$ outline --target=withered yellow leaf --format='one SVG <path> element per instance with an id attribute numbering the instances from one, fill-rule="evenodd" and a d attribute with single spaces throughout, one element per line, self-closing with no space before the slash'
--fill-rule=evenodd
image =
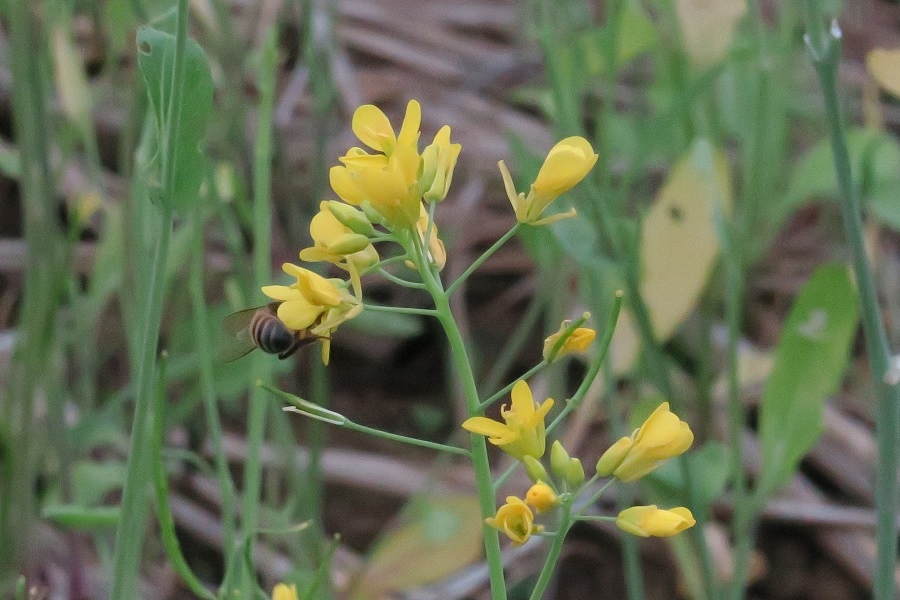
<path id="1" fill-rule="evenodd" d="M 866 57 L 866 62 L 868 69 L 880 87 L 896 97 L 900 97 L 900 50 L 889 50 L 881 48 L 876 48 L 868 53 Z"/>
<path id="2" fill-rule="evenodd" d="M 725 57 L 733 39 L 735 26 L 746 11 L 746 0 L 676 0 L 676 11 L 683 38 L 685 49 L 692 63 L 699 68 L 707 68 L 717 63 Z"/>
<path id="3" fill-rule="evenodd" d="M 432 583 L 474 562 L 482 553 L 482 522 L 478 499 L 473 496 L 463 495 L 435 496 L 419 498 L 406 512 L 400 527 L 389 532 L 380 540 L 358 579 L 352 598 L 359 600 L 379 599 L 390 592 L 397 592 Z"/>
<path id="4" fill-rule="evenodd" d="M 647 308 L 656 340 L 666 342 L 694 308 L 699 300 L 718 255 L 720 246 L 717 230 L 719 220 L 730 213 L 732 201 L 732 185 L 726 157 L 702 139 L 695 142 L 686 156 L 674 166 L 644 219 L 639 247 L 641 264 L 640 285 L 641 296 Z M 623 309 L 611 346 L 614 373 L 620 374 L 629 370 L 638 353 L 640 339 L 632 315 Z"/>

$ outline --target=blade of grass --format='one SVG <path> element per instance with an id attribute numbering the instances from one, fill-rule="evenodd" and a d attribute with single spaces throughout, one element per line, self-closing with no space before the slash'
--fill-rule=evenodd
<path id="1" fill-rule="evenodd" d="M 840 204 L 844 229 L 852 257 L 852 264 L 858 289 L 865 341 L 878 402 L 875 420 L 878 460 L 876 476 L 877 556 L 875 568 L 873 597 L 877 600 L 893 600 L 897 589 L 894 574 L 897 563 L 897 539 L 898 531 L 895 515 L 900 497 L 897 474 L 900 463 L 898 459 L 898 434 L 900 430 L 900 386 L 890 386 L 884 379 L 890 367 L 891 354 L 877 296 L 877 292 L 866 251 L 860 201 L 853 183 L 846 136 L 840 110 L 837 84 L 841 33 L 835 21 L 827 32 L 818 2 L 806 0 L 806 43 L 817 73 L 824 100 L 826 117 L 830 132 L 835 169 L 842 197 Z"/>
<path id="2" fill-rule="evenodd" d="M 257 286 L 265 285 L 271 277 L 271 171 L 274 105 L 275 101 L 275 74 L 278 60 L 276 30 L 271 27 L 264 39 L 260 64 L 259 83 L 260 103 L 258 111 L 257 136 L 254 157 L 254 194 L 253 217 L 254 262 L 254 277 Z M 248 421 L 248 452 L 244 475 L 242 536 L 254 541 L 259 524 L 259 504 L 262 481 L 261 449 L 265 435 L 266 416 L 269 406 L 264 397 L 264 391 L 255 384 L 250 387 L 250 413 Z M 253 380 L 266 382 L 271 379 L 271 357 L 258 354 L 254 357 Z M 253 572 L 245 572 L 242 582 L 244 597 L 253 597 L 257 586 Z"/>
<path id="3" fill-rule="evenodd" d="M 66 251 L 63 234 L 56 222 L 56 200 L 48 153 L 48 120 L 46 112 L 46 74 L 43 70 L 46 48 L 41 46 L 44 32 L 32 21 L 34 14 L 31 3 L 21 0 L 7 3 L 9 25 L 15 138 L 20 152 L 22 168 L 20 187 L 22 198 L 24 235 L 28 252 L 16 346 L 7 384 L 2 426 L 5 447 L 13 451 L 3 452 L 0 500 L 0 566 L 0 576 L 25 556 L 23 551 L 30 537 L 27 533 L 35 511 L 34 482 L 36 475 L 36 449 L 42 441 L 34 415 L 34 403 L 52 348 L 52 330 L 65 277 Z"/>
<path id="4" fill-rule="evenodd" d="M 163 352 L 159 361 L 156 387 L 154 416 L 152 428 L 151 445 L 158 519 L 164 547 L 170 562 L 175 571 L 196 596 L 205 600 L 216 600 L 216 595 L 206 588 L 189 567 L 181 550 L 175 529 L 174 519 L 169 504 L 169 490 L 166 470 L 162 460 L 161 451 L 164 442 L 165 414 L 165 386 L 167 354 Z"/>
<path id="5" fill-rule="evenodd" d="M 172 231 L 172 204 L 174 199 L 177 131 L 184 87 L 185 48 L 187 36 L 187 0 L 177 0 L 176 43 L 171 80 L 172 91 L 164 129 L 160 138 L 161 178 L 165 186 L 162 192 L 164 199 L 156 216 L 156 233 L 151 263 L 137 262 L 147 282 L 143 290 L 143 302 L 135 307 L 140 331 L 135 349 L 133 383 L 136 396 L 127 466 L 127 473 L 122 496 L 122 517 L 116 532 L 115 553 L 111 598 L 137 598 L 137 582 L 141 556 L 144 545 L 143 535 L 148 507 L 147 489 L 152 479 L 152 464 L 146 451 L 153 422 L 153 399 L 157 341 L 162 319 L 169 245 Z"/>

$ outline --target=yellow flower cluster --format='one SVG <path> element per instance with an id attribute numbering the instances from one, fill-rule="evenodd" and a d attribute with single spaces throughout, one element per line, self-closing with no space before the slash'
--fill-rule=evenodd
<path id="1" fill-rule="evenodd" d="M 545 417 L 554 404 L 552 399 L 536 403 L 527 382 L 520 380 L 513 385 L 511 408 L 501 407 L 502 422 L 484 417 L 470 417 L 462 426 L 472 433 L 486 436 L 490 442 L 520 461 L 534 484 L 522 498 L 510 495 L 494 516 L 486 519 L 487 524 L 504 533 L 517 545 L 524 543 L 530 536 L 542 531 L 542 526 L 534 524 L 536 515 L 554 508 L 562 502 L 569 503 L 585 486 L 585 472 L 580 459 L 570 456 L 558 440 L 553 442 L 550 453 L 550 474 L 541 461 L 547 448 Z M 597 464 L 597 477 L 613 476 L 624 482 L 633 481 L 653 471 L 665 460 L 679 455 L 688 449 L 694 438 L 689 426 L 670 411 L 668 403 L 662 403 L 630 437 L 624 437 L 603 454 Z M 695 522 L 688 508 L 659 509 L 655 506 L 634 506 L 622 511 L 615 520 L 621 530 L 641 536 L 669 537 L 693 526 Z"/>

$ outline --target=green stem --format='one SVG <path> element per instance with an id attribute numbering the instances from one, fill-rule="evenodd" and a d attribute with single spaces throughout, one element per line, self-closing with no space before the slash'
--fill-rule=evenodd
<path id="1" fill-rule="evenodd" d="M 477 259 L 447 288 L 446 293 L 448 296 L 453 294 L 466 279 L 489 258 L 517 233 L 522 223 L 516 223 L 513 227 L 500 238 Z"/>
<path id="2" fill-rule="evenodd" d="M 342 426 L 352 430 L 389 440 L 431 449 L 460 455 L 470 457 L 470 452 L 463 448 L 419 439 L 392 433 L 362 425 L 348 420 Z"/>
<path id="3" fill-rule="evenodd" d="M 458 373 L 469 415 L 474 416 L 480 414 L 480 401 L 475 380 L 463 338 L 453 315 L 449 301 L 450 291 L 445 292 L 439 279 L 430 268 L 424 253 L 413 236 L 414 257 L 418 270 L 434 301 L 440 322 L 445 332 Z M 496 498 L 493 486 L 485 436 L 471 434 L 471 454 L 482 518 L 492 517 L 496 510 Z M 482 526 L 491 587 L 491 600 L 506 600 L 507 596 L 498 532 L 483 522 Z M 465 272 L 456 283 L 462 281 L 466 275 Z M 517 226 L 510 231 L 515 232 Z M 505 238 L 511 237 L 511 232 Z"/>
<path id="4" fill-rule="evenodd" d="M 155 408 L 153 416 L 151 443 L 154 485 L 156 497 L 158 521 L 163 544 L 170 562 L 175 570 L 187 585 L 193 594 L 205 600 L 216 600 L 216 596 L 203 585 L 190 568 L 181 550 L 176 531 L 174 519 L 169 504 L 169 489 L 166 470 L 161 457 L 161 451 L 164 440 L 165 418 L 165 387 L 166 357 L 164 352 L 159 364 L 157 383 Z"/>
<path id="5" fill-rule="evenodd" d="M 226 563 L 234 548 L 234 521 L 235 491 L 226 455 L 223 450 L 223 436 L 221 420 L 217 402 L 214 373 L 214 358 L 211 351 L 213 344 L 209 334 L 209 317 L 203 290 L 203 263 L 204 259 L 203 246 L 203 221 L 197 214 L 195 237 L 195 248 L 189 281 L 191 303 L 195 324 L 194 331 L 199 364 L 199 383 L 210 440 L 214 454 L 222 501 L 221 511 L 223 524 L 223 546 Z"/>
<path id="6" fill-rule="evenodd" d="M 408 307 L 395 307 L 391 306 L 377 305 L 366 303 L 364 309 L 376 312 L 424 316 L 434 317 L 438 317 L 438 312 L 432 309 L 423 309 Z"/>
<path id="7" fill-rule="evenodd" d="M 551 546 L 546 559 L 529 600 L 540 600 L 542 597 L 549 583 L 559 558 L 563 545 L 567 533 L 572 524 L 571 513 L 571 504 L 568 502 L 563 502 L 558 529 Z"/>
<path id="8" fill-rule="evenodd" d="M 137 371 L 134 376 L 136 396 L 131 438 L 126 469 L 126 476 L 121 503 L 122 511 L 116 535 L 114 571 L 110 598 L 137 598 L 137 579 L 143 543 L 143 535 L 147 514 L 147 489 L 152 473 L 149 453 L 145 451 L 149 446 L 150 426 L 152 422 L 155 361 L 158 334 L 161 323 L 165 290 L 165 276 L 172 225 L 171 211 L 164 208 L 159 216 L 158 225 L 159 229 L 155 244 L 147 288 L 146 308 L 139 338 Z"/>
<path id="9" fill-rule="evenodd" d="M 531 368 L 494 394 L 484 401 L 479 406 L 479 410 L 482 411 L 507 394 L 511 391 L 517 381 L 522 380 L 526 380 L 534 376 L 546 367 L 548 363 L 542 361 Z"/>
<path id="10" fill-rule="evenodd" d="M 858 288 L 864 335 L 874 384 L 877 392 L 878 403 L 876 416 L 878 455 L 876 487 L 877 539 L 877 558 L 875 568 L 873 597 L 877 600 L 894 600 L 896 592 L 895 571 L 897 563 L 897 525 L 894 517 L 900 495 L 897 476 L 898 468 L 898 432 L 900 425 L 900 386 L 890 386 L 883 380 L 890 367 L 890 351 L 877 297 L 876 285 L 866 256 L 860 201 L 852 180 L 850 159 L 839 104 L 837 84 L 837 71 L 840 55 L 840 33 L 835 22 L 830 32 L 826 32 L 817 2 L 805 0 L 807 23 L 807 45 L 815 66 L 824 98 L 826 116 L 829 124 L 835 169 L 842 197 L 841 208 L 843 224 L 852 257 L 852 263 Z"/>
<path id="11" fill-rule="evenodd" d="M 275 99 L 275 73 L 277 65 L 277 35 L 274 28 L 270 28 L 263 41 L 259 78 L 260 102 L 258 113 L 257 137 L 254 152 L 254 199 L 253 212 L 254 274 L 256 285 L 264 285 L 271 276 L 271 168 L 273 125 L 272 119 Z M 262 392 L 258 386 L 252 386 L 250 394 L 250 413 L 248 423 L 248 450 L 244 473 L 243 516 L 243 536 L 251 540 L 250 547 L 259 523 L 258 513 L 262 480 L 261 450 L 265 434 L 266 413 L 269 405 L 262 399 Z M 267 356 L 255 356 L 254 361 L 254 380 L 268 381 L 271 377 L 271 362 Z M 253 598 L 257 588 L 253 572 L 245 572 L 242 581 L 243 595 L 247 598 Z"/>
<path id="12" fill-rule="evenodd" d="M 378 271 L 383 277 L 396 284 L 405 287 L 412 289 L 418 289 L 422 290 L 426 289 L 423 283 L 410 281 L 394 275 L 382 268 L 379 268 Z"/>
<path id="13" fill-rule="evenodd" d="M 572 518 L 577 521 L 582 521 L 607 522 L 611 522 L 615 523 L 617 521 L 617 517 L 598 515 L 580 515 Z"/>

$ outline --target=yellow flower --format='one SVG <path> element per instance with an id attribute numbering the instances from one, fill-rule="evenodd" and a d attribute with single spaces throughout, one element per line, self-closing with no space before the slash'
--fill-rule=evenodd
<path id="1" fill-rule="evenodd" d="M 688 425 L 669 410 L 669 402 L 660 405 L 631 437 L 624 437 L 619 440 L 602 455 L 597 464 L 597 473 L 601 476 L 613 475 L 624 482 L 634 481 L 655 470 L 663 461 L 681 454 L 689 448 L 693 441 L 693 434 Z"/>
<path id="2" fill-rule="evenodd" d="M 512 178 L 503 161 L 498 162 L 504 181 L 507 194 L 512 205 L 518 222 L 537 226 L 551 223 L 575 215 L 574 209 L 564 213 L 541 218 L 542 213 L 553 200 L 573 187 L 583 179 L 595 164 L 598 157 L 588 141 L 582 137 L 574 136 L 560 141 L 550 150 L 528 195 L 516 191 Z"/>
<path id="3" fill-rule="evenodd" d="M 322 360 L 327 366 L 330 352 L 330 335 L 340 324 L 359 315 L 363 308 L 359 286 L 358 277 L 352 278 L 351 283 L 354 288 L 354 294 L 350 294 L 344 281 L 333 279 L 326 279 L 311 271 L 286 262 L 282 267 L 285 272 L 296 277 L 298 281 L 290 286 L 274 285 L 262 287 L 264 295 L 281 302 L 277 310 L 277 316 L 289 328 L 296 331 L 308 329 L 311 334 L 320 338 L 322 342 Z"/>
<path id="4" fill-rule="evenodd" d="M 595 338 L 597 332 L 591 328 L 581 327 L 576 328 L 565 340 L 557 352 L 553 355 L 553 349 L 564 334 L 571 321 L 566 320 L 561 323 L 559 331 L 547 337 L 544 342 L 543 353 L 543 357 L 545 361 L 554 361 L 570 353 L 582 353 L 586 351 Z"/>
<path id="5" fill-rule="evenodd" d="M 330 182 L 333 190 L 342 200 L 356 207 L 367 203 L 393 227 L 410 227 L 417 221 L 421 202 L 418 192 L 417 177 L 421 160 L 414 146 L 405 146 L 394 151 L 390 157 L 383 155 L 369 155 L 359 148 L 353 149 L 340 159 L 344 166 L 334 166 L 330 171 Z"/>
<path id="6" fill-rule="evenodd" d="M 451 183 L 454 170 L 461 148 L 461 144 L 450 144 L 451 127 L 444 125 L 435 136 L 433 143 L 425 148 L 422 154 L 423 164 L 423 172 L 419 182 L 420 189 L 425 200 L 439 202 L 446 198 Z"/>
<path id="7" fill-rule="evenodd" d="M 352 130 L 361 141 L 370 148 L 389 156 L 399 147 L 415 146 L 418 140 L 421 121 L 421 107 L 418 101 L 410 100 L 407 106 L 406 111 L 399 135 L 396 135 L 386 115 L 377 107 L 373 105 L 364 105 L 357 108 L 352 119 Z"/>
<path id="8" fill-rule="evenodd" d="M 624 531 L 642 537 L 671 537 L 695 525 L 695 521 L 689 509 L 682 507 L 666 510 L 658 509 L 656 505 L 637 506 L 626 509 L 620 512 L 616 520 L 616 525 Z"/>
<path id="9" fill-rule="evenodd" d="M 298 600 L 298 593 L 295 585 L 288 585 L 283 583 L 279 583 L 274 588 L 272 596 L 272 600 Z"/>
<path id="10" fill-rule="evenodd" d="M 325 261 L 337 264 L 352 262 L 360 270 L 378 262 L 378 254 L 366 236 L 353 232 L 336 218 L 330 209 L 327 202 L 321 202 L 320 211 L 312 219 L 310 225 L 310 233 L 315 245 L 300 251 L 300 258 L 305 261 L 312 262 Z"/>
<path id="11" fill-rule="evenodd" d="M 527 455 L 538 459 L 544 454 L 546 446 L 545 417 L 554 404 L 553 399 L 549 398 L 539 405 L 534 400 L 528 384 L 522 379 L 514 384 L 511 395 L 511 408 L 507 409 L 505 404 L 501 408 L 503 423 L 484 417 L 471 417 L 463 423 L 462 427 L 473 433 L 488 436 L 490 442 L 498 446 L 507 453 L 520 460 Z"/>
<path id="12" fill-rule="evenodd" d="M 527 491 L 525 498 L 526 503 L 533 507 L 538 514 L 557 506 L 559 503 L 559 499 L 550 486 L 540 480 Z"/>
<path id="13" fill-rule="evenodd" d="M 512 541 L 514 545 L 520 545 L 526 542 L 530 536 L 543 530 L 543 527 L 534 525 L 534 514 L 523 500 L 514 496 L 508 496 L 504 505 L 499 508 L 495 517 L 484 519 L 488 525 L 506 534 Z"/>

